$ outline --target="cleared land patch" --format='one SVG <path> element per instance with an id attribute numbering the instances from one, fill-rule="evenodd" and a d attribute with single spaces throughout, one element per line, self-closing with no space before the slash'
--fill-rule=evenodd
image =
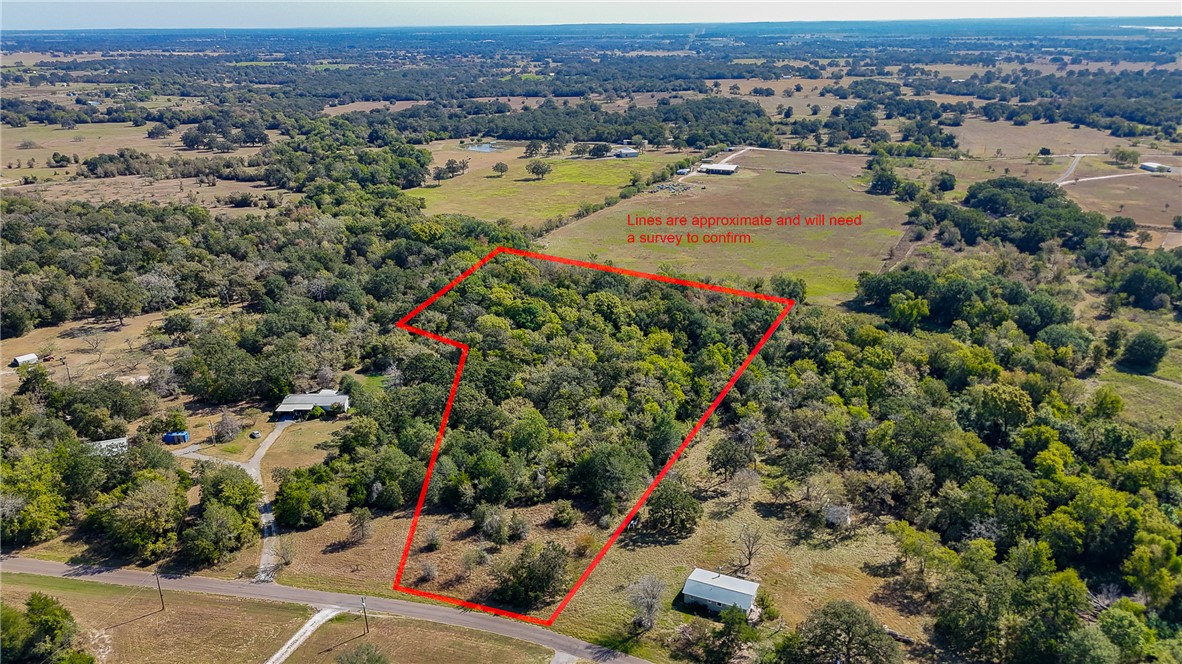
<path id="1" fill-rule="evenodd" d="M 56 182 L 44 184 L 22 185 L 13 189 L 24 195 L 38 195 L 47 200 L 80 200 L 95 204 L 111 201 L 129 202 L 194 203 L 206 208 L 215 215 L 224 214 L 235 218 L 249 214 L 265 214 L 266 210 L 256 207 L 236 207 L 218 199 L 234 194 L 247 193 L 260 200 L 269 195 L 277 197 L 281 203 L 300 199 L 304 195 L 268 186 L 261 182 L 243 182 L 228 180 L 218 180 L 215 185 L 199 185 L 196 178 L 184 178 L 155 180 L 142 176 L 120 176 L 111 178 L 84 178 L 66 182 Z"/>
<path id="2" fill-rule="evenodd" d="M 866 156 L 753 150 L 732 158 L 729 163 L 741 165 L 737 175 L 694 175 L 683 180 L 692 190 L 679 194 L 659 193 L 643 194 L 574 222 L 541 238 L 549 253 L 581 259 L 593 254 L 624 267 L 655 271 L 665 264 L 688 274 L 766 277 L 779 271 L 806 279 L 810 298 L 853 293 L 858 272 L 877 270 L 901 234 L 909 207 L 888 197 L 867 195 L 859 178 Z M 687 247 L 627 243 L 627 216 L 721 216 L 767 214 L 773 216 L 790 212 L 862 217 L 862 226 L 782 227 L 742 229 L 753 237 L 750 244 L 703 244 Z M 776 169 L 805 171 L 798 175 L 776 173 Z"/>
<path id="3" fill-rule="evenodd" d="M 602 203 L 605 197 L 613 195 L 630 183 L 633 170 L 645 177 L 668 164 L 685 158 L 687 154 L 661 149 L 646 150 L 637 158 L 608 158 L 594 159 L 560 156 L 543 158 L 554 170 L 540 181 L 525 170 L 529 159 L 524 157 L 524 145 L 519 142 L 497 142 L 498 150 L 485 152 L 469 149 L 473 144 L 452 140 L 432 143 L 429 147 L 434 158 L 432 166 L 441 166 L 451 159 L 470 159 L 469 173 L 440 183 L 409 190 L 408 194 L 426 199 L 428 214 L 451 213 L 492 220 L 508 218 L 516 225 L 531 227 L 540 225 L 550 218 L 567 216 L 577 211 L 582 203 Z M 498 162 L 506 163 L 510 170 L 503 176 L 497 176 L 491 169 Z"/>
<path id="4" fill-rule="evenodd" d="M 1064 187 L 1069 197 L 1086 210 L 1100 212 L 1106 215 L 1124 215 L 1132 218 L 1139 223 L 1172 228 L 1172 217 L 1182 213 L 1182 173 L 1164 174 L 1154 174 L 1144 171 L 1129 171 L 1130 177 L 1120 177 L 1071 183 Z"/>
<path id="5" fill-rule="evenodd" d="M 4 604 L 18 605 L 32 592 L 43 592 L 59 599 L 72 613 L 79 624 L 82 646 L 102 664 L 170 664 L 183 661 L 198 664 L 223 664 L 227 662 L 262 662 L 279 649 L 312 613 L 306 606 L 164 590 L 166 610 L 160 612 L 158 595 L 154 588 L 130 587 L 33 575 L 4 573 L 1 577 Z"/>
<path id="6" fill-rule="evenodd" d="M 1098 130 L 1082 126 L 1075 130 L 1070 123 L 1034 123 L 1024 126 L 1018 126 L 1006 121 L 991 122 L 978 118 L 967 118 L 961 127 L 950 127 L 946 130 L 957 137 L 960 149 L 976 157 L 993 158 L 997 156 L 1018 157 L 1035 154 L 1043 147 L 1049 148 L 1053 154 L 1102 153 L 1114 147 L 1128 147 L 1131 142 L 1127 139 L 1115 137 Z"/>

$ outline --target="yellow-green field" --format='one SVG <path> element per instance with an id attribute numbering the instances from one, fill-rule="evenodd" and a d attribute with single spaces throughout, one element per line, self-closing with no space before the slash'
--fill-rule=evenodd
<path id="1" fill-rule="evenodd" d="M 20 605 L 32 592 L 42 592 L 57 598 L 71 611 L 80 626 L 78 646 L 96 657 L 100 664 L 171 664 L 177 662 L 200 664 L 223 664 L 227 662 L 262 662 L 276 652 L 312 613 L 307 606 L 170 591 L 164 591 L 166 610 L 160 611 L 157 590 L 32 575 L 4 573 L 0 577 L 0 593 L 5 604 Z"/>
<path id="2" fill-rule="evenodd" d="M 876 271 L 900 236 L 908 207 L 888 197 L 867 195 L 860 180 L 865 156 L 763 151 L 752 151 L 731 158 L 742 167 L 735 176 L 695 175 L 684 179 L 693 190 L 676 194 L 643 194 L 574 222 L 541 238 L 547 252 L 582 260 L 596 254 L 598 260 L 609 259 L 624 267 L 654 271 L 666 264 L 684 273 L 720 278 L 725 276 L 760 277 L 781 273 L 806 279 L 809 297 L 843 296 L 853 293 L 857 274 L 864 270 Z M 628 233 L 647 230 L 627 227 L 628 216 L 723 216 L 764 214 L 774 217 L 785 214 L 862 216 L 862 226 L 798 226 L 733 229 L 752 235 L 751 244 L 702 244 L 686 246 L 627 244 Z M 804 170 L 804 174 L 792 175 L 775 173 L 776 169 Z M 686 228 L 693 233 L 702 229 Z"/>
<path id="3" fill-rule="evenodd" d="M 527 172 L 523 145 L 505 143 L 506 149 L 493 152 L 481 152 L 467 149 L 456 141 L 434 142 L 430 147 L 434 166 L 442 166 L 449 159 L 470 159 L 470 171 L 465 175 L 408 191 L 411 195 L 425 198 L 429 214 L 448 213 L 463 214 L 490 220 L 506 218 L 519 226 L 539 226 L 550 218 L 572 215 L 582 203 L 602 203 L 605 197 L 615 194 L 630 182 L 633 170 L 644 177 L 667 164 L 685 158 L 687 154 L 661 149 L 647 150 L 637 158 L 621 159 L 614 158 L 592 159 L 561 156 L 544 159 L 554 170 L 540 181 Z M 498 162 L 505 162 L 511 169 L 502 177 L 496 176 L 491 167 Z"/>

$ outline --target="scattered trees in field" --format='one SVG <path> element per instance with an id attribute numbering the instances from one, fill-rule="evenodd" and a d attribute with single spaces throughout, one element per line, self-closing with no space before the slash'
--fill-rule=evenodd
<path id="1" fill-rule="evenodd" d="M 554 169 L 550 164 L 539 159 L 533 159 L 526 166 L 526 171 L 539 180 L 542 179 Z"/>

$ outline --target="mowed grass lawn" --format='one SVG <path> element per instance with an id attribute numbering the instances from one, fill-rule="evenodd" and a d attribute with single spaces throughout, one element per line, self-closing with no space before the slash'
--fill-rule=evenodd
<path id="1" fill-rule="evenodd" d="M 267 491 L 272 494 L 277 488 L 270 476 L 273 468 L 283 467 L 291 469 L 312 466 L 320 463 L 328 456 L 328 450 L 316 448 L 319 444 L 331 441 L 333 434 L 346 426 L 349 420 L 347 415 L 333 419 L 300 421 L 290 425 L 279 437 L 269 450 L 262 460 L 261 469 Z"/>
<path id="2" fill-rule="evenodd" d="M 79 645 L 101 662 L 127 664 L 171 664 L 175 662 L 198 664 L 223 664 L 227 662 L 263 662 L 278 650 L 312 614 L 310 608 L 302 605 L 223 597 L 164 590 L 166 610 L 160 612 L 157 590 L 32 575 L 4 573 L 0 577 L 0 592 L 4 603 L 19 607 L 32 592 L 42 592 L 57 598 L 70 610 L 79 624 Z"/>
<path id="3" fill-rule="evenodd" d="M 647 150 L 636 158 L 621 159 L 613 158 L 592 159 L 563 156 L 543 158 L 554 170 L 540 181 L 527 172 L 523 144 L 506 144 L 506 150 L 483 152 L 467 149 L 456 140 L 432 143 L 430 149 L 434 157 L 433 166 L 442 166 L 450 159 L 470 159 L 470 169 L 467 174 L 445 181 L 437 186 L 433 183 L 406 192 L 426 199 L 428 214 L 448 213 L 461 214 L 491 220 L 507 218 L 516 226 L 535 227 L 551 218 L 571 215 L 584 203 L 600 203 L 630 183 L 633 170 L 646 178 L 654 171 L 689 155 L 662 149 Z M 491 167 L 498 162 L 505 162 L 511 169 L 502 177 L 496 176 Z"/>
<path id="4" fill-rule="evenodd" d="M 859 271 L 876 271 L 901 235 L 908 207 L 888 197 L 867 195 L 857 178 L 861 173 L 866 157 L 810 153 L 751 151 L 731 159 L 742 167 L 732 176 L 694 175 L 684 180 L 693 190 L 678 194 L 643 194 L 574 222 L 541 238 L 548 253 L 583 260 L 594 254 L 600 261 L 608 259 L 623 267 L 656 272 L 664 264 L 687 274 L 716 278 L 735 277 L 766 277 L 779 272 L 807 280 L 809 297 L 843 299 L 854 292 Z M 862 216 L 861 226 L 717 228 L 710 232 L 731 231 L 751 234 L 750 244 L 719 244 L 675 245 L 627 243 L 629 232 L 670 232 L 663 228 L 628 228 L 627 216 L 721 216 L 765 214 L 772 217 L 797 214 Z M 801 175 L 777 174 L 776 169 L 805 170 Z M 704 232 L 695 227 L 672 232 Z"/>
<path id="5" fill-rule="evenodd" d="M 392 662 L 422 664 L 451 664 L 457 662 L 501 662 L 519 664 L 544 664 L 551 661 L 555 652 L 543 647 L 492 633 L 424 621 L 402 618 L 369 616 L 370 633 L 365 636 L 363 617 L 353 614 L 342 614 L 320 627 L 286 660 L 290 664 L 332 664 L 342 655 L 364 643 L 372 643 Z"/>

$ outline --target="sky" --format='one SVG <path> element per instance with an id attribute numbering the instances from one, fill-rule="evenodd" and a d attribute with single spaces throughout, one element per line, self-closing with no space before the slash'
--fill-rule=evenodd
<path id="1" fill-rule="evenodd" d="M 1179 0 L 1134 0 L 1122 2 L 1085 0 L 912 0 L 902 2 L 879 0 L 703 1 L 685 0 L 555 0 L 515 1 L 483 0 L 422 2 L 381 0 L 338 2 L 275 0 L 244 2 L 225 0 L 188 1 L 170 0 L 111 2 L 103 0 L 22 2 L 5 0 L 0 6 L 0 23 L 4 30 L 46 30 L 128 28 L 236 28 L 367 27 L 572 24 L 579 23 L 714 23 L 771 21 L 860 20 L 1099 16 L 1179 16 Z"/>

